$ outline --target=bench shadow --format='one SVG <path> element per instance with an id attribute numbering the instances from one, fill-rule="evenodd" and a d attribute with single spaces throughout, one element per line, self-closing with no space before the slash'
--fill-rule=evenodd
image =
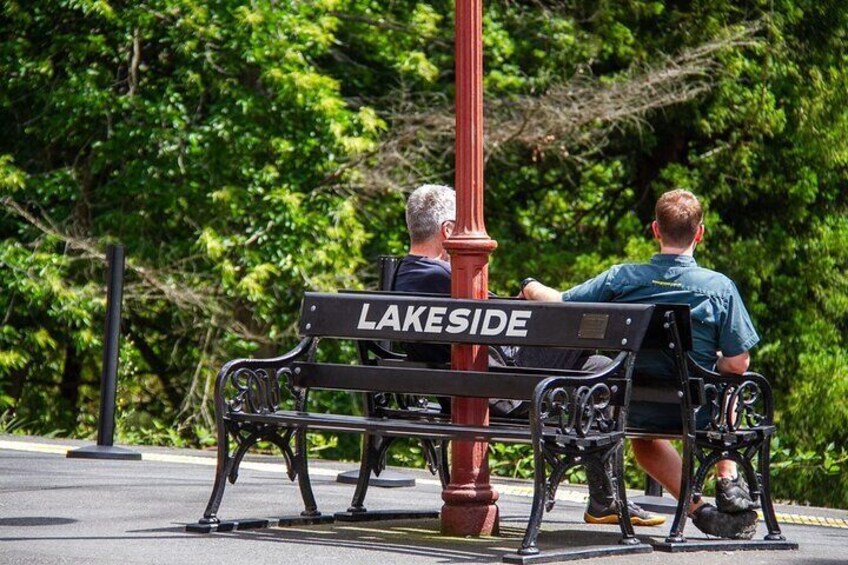
<path id="1" fill-rule="evenodd" d="M 0 527 L 30 527 L 53 526 L 66 525 L 78 522 L 76 519 L 57 517 L 47 517 L 36 516 L 32 517 L 0 518 Z"/>
<path id="2" fill-rule="evenodd" d="M 168 527 L 163 527 L 142 529 L 126 530 L 126 533 L 130 534 L 135 533 L 172 533 L 177 534 L 198 535 L 196 534 L 189 534 L 185 531 L 186 525 L 182 523 L 176 524 Z"/>
<path id="3" fill-rule="evenodd" d="M 258 530 L 246 530 L 208 535 L 236 537 L 240 539 L 273 543 L 330 547 L 342 549 L 376 551 L 394 555 L 427 556 L 445 563 L 481 562 L 500 562 L 505 554 L 515 553 L 519 547 L 524 534 L 524 527 L 502 524 L 500 536 L 484 538 L 462 538 L 441 536 L 439 520 L 401 521 L 361 523 L 348 523 L 338 522 L 324 526 L 273 528 Z M 542 552 L 546 550 L 588 547 L 607 545 L 617 545 L 621 537 L 616 527 L 602 532 L 596 527 L 590 531 L 569 528 L 556 530 L 546 529 L 539 533 L 538 544 Z"/>

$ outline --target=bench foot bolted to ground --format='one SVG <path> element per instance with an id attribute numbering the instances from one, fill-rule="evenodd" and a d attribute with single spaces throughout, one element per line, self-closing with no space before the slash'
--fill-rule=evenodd
<path id="1" fill-rule="evenodd" d="M 319 516 L 308 516 L 277 518 L 251 519 L 245 519 L 229 521 L 211 521 L 207 523 L 200 522 L 195 524 L 190 524 L 186 526 L 186 532 L 197 533 L 228 532 L 232 531 L 251 530 L 278 527 L 302 526 L 332 523 L 335 521 L 333 516 L 317 515 Z"/>
<path id="2" fill-rule="evenodd" d="M 338 512 L 334 514 L 335 520 L 339 522 L 356 522 L 379 521 L 418 519 L 438 519 L 440 515 L 438 511 L 415 511 L 387 510 L 381 511 L 377 511 L 364 511 L 356 512 L 352 511 L 342 512 Z"/>
<path id="3" fill-rule="evenodd" d="M 784 539 L 773 540 L 763 539 L 741 540 L 726 540 L 722 539 L 705 541 L 688 539 L 680 542 L 657 542 L 652 544 L 655 550 L 673 553 L 708 551 L 725 551 L 729 552 L 744 551 L 787 550 L 798 550 L 798 544 Z"/>
<path id="4" fill-rule="evenodd" d="M 653 549 L 650 545 L 638 541 L 634 544 L 625 544 L 584 548 L 574 548 L 559 550 L 546 550 L 545 552 L 525 554 L 508 554 L 504 556 L 503 561 L 505 563 L 526 565 L 548 563 L 613 556 L 651 553 Z"/>

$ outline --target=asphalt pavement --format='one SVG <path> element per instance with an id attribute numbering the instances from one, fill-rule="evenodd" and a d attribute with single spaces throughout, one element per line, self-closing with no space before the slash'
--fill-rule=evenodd
<path id="1" fill-rule="evenodd" d="M 42 565 L 65 564 L 245 564 L 379 563 L 408 565 L 446 563 L 500 563 L 503 555 L 517 550 L 530 509 L 531 485 L 525 481 L 493 480 L 500 494 L 501 536 L 486 538 L 455 538 L 440 536 L 438 519 L 359 523 L 343 523 L 207 534 L 185 533 L 185 525 L 197 521 L 204 509 L 214 478 L 214 452 L 146 447 L 133 447 L 144 455 L 141 461 L 118 461 L 67 459 L 64 452 L 86 442 L 0 435 L 0 564 Z M 802 564 L 807 565 L 848 564 L 848 511 L 792 506 L 778 506 L 785 536 L 801 545 L 799 551 L 734 551 L 675 554 L 658 553 L 590 559 L 576 563 L 714 565 Z M 302 507 L 297 484 L 289 481 L 279 457 L 251 456 L 243 465 L 236 485 L 228 485 L 219 514 L 222 519 L 269 518 L 298 515 Z M 546 515 L 538 545 L 542 548 L 617 542 L 617 526 L 588 526 L 581 521 L 585 488 L 563 484 L 554 510 Z M 415 487 L 391 489 L 372 488 L 366 501 L 369 509 L 439 510 L 441 489 L 436 478 L 423 471 L 403 470 L 418 481 Z M 330 514 L 347 509 L 354 487 L 336 482 L 338 472 L 354 469 L 356 464 L 310 460 L 314 491 L 321 511 Z M 668 524 L 652 528 L 637 528 L 638 537 L 662 539 L 668 530 Z M 690 524 L 686 532 L 692 540 L 704 537 Z M 761 521 L 757 536 L 766 535 Z"/>

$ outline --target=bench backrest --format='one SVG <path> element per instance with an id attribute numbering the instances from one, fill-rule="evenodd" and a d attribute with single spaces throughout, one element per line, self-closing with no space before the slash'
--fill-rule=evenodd
<path id="1" fill-rule="evenodd" d="M 625 401 L 633 355 L 640 347 L 654 309 L 652 305 L 534 303 L 514 300 L 462 300 L 439 296 L 408 295 L 399 293 L 374 293 L 348 292 L 332 294 L 309 292 L 304 297 L 299 328 L 302 335 L 309 338 L 351 339 L 371 343 L 381 341 L 439 343 L 467 343 L 483 345 L 522 345 L 604 350 L 618 352 L 615 362 L 601 373 L 595 374 L 549 370 L 534 371 L 508 367 L 501 371 L 479 373 L 421 366 L 383 365 L 379 363 L 348 365 L 302 362 L 293 364 L 292 383 L 301 387 L 444 396 L 465 396 L 530 400 L 536 384 L 553 375 L 583 379 L 588 383 L 613 378 L 617 384 L 612 404 L 621 406 Z"/>
<path id="2" fill-rule="evenodd" d="M 554 375 L 564 376 L 567 372 L 556 370 L 538 373 L 504 369 L 493 372 L 460 371 L 411 366 L 352 365 L 306 362 L 294 362 L 291 380 L 294 385 L 302 388 L 434 396 L 501 398 L 527 401 L 532 399 L 534 389 L 538 384 Z M 605 371 L 594 376 L 582 375 L 577 376 L 591 386 L 592 382 L 604 380 L 614 392 L 614 397 L 610 399 L 610 404 L 616 406 L 623 405 L 628 389 L 626 378 L 613 376 L 624 372 L 626 366 L 624 355 Z"/>
<path id="3" fill-rule="evenodd" d="M 649 304 L 547 303 L 501 299 L 469 300 L 390 293 L 308 293 L 304 296 L 299 327 L 300 334 L 307 337 L 326 337 L 346 339 L 436 343 L 466 343 L 484 345 L 506 345 L 545 346 L 634 352 L 640 349 L 655 307 Z"/>

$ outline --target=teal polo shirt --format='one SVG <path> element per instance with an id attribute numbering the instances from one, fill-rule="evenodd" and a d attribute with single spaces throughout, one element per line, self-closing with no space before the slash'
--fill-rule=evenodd
<path id="1" fill-rule="evenodd" d="M 717 360 L 717 350 L 727 357 L 736 356 L 752 348 L 760 339 L 734 283 L 727 277 L 717 272 L 699 267 L 693 256 L 656 253 L 648 264 L 619 264 L 594 278 L 562 293 L 562 301 L 587 302 L 663 303 L 677 303 L 688 304 L 691 310 L 693 341 L 692 359 L 702 367 L 713 370 Z M 649 362 L 644 356 L 637 356 L 637 371 L 640 365 L 639 358 Z M 653 373 L 647 366 L 642 368 Z"/>

